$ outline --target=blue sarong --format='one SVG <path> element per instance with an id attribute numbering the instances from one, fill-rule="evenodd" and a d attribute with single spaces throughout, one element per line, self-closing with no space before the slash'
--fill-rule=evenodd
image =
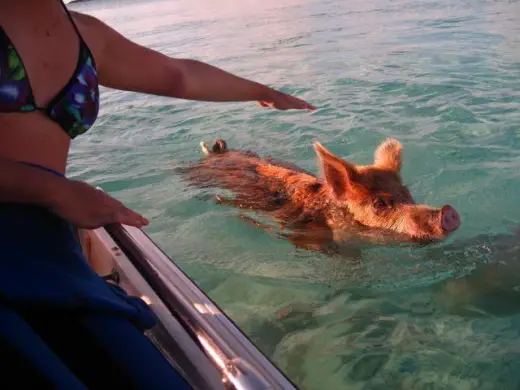
<path id="1" fill-rule="evenodd" d="M 1 355 L 11 356 L 11 366 L 3 367 L 2 372 L 10 371 L 12 375 L 24 375 L 42 379 L 37 388 L 72 389 L 98 388 L 97 383 L 109 383 L 110 375 L 125 384 L 124 389 L 186 389 L 190 388 L 142 332 L 156 325 L 156 319 L 147 304 L 139 298 L 129 296 L 119 287 L 106 282 L 93 271 L 83 254 L 73 227 L 70 223 L 39 206 L 22 204 L 0 203 L 0 360 L 4 361 Z"/>

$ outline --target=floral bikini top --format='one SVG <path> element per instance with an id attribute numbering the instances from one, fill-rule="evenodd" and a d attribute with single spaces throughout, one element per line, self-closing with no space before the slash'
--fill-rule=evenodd
<path id="1" fill-rule="evenodd" d="M 71 139 L 86 132 L 93 124 L 97 117 L 99 109 L 99 91 L 96 67 L 93 55 L 86 44 L 65 5 L 62 4 L 80 40 L 79 58 L 73 74 L 66 85 L 62 89 L 52 100 L 47 107 L 38 107 L 35 101 L 28 74 L 24 66 L 22 59 L 2 27 L 0 25 L 0 113 L 25 112 L 41 111 L 61 126 Z"/>

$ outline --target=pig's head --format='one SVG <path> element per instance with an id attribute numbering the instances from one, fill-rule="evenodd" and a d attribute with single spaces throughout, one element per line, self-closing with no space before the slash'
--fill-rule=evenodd
<path id="1" fill-rule="evenodd" d="M 373 164 L 368 166 L 360 166 L 343 160 L 326 149 L 318 142 L 314 143 L 324 179 L 331 201 L 332 208 L 336 210 L 333 225 L 341 226 L 341 216 L 350 214 L 357 222 L 369 228 L 385 229 L 397 233 L 415 241 L 440 241 L 459 228 L 460 224 L 460 217 L 454 208 L 448 205 L 438 208 L 416 204 L 408 189 L 402 183 L 400 174 L 402 157 L 402 146 L 396 139 L 387 139 L 376 150 Z"/>

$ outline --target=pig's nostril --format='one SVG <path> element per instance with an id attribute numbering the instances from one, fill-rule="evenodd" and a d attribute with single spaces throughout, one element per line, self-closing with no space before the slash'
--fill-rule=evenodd
<path id="1" fill-rule="evenodd" d="M 460 216 L 454 208 L 446 204 L 441 210 L 441 225 L 443 230 L 450 232 L 457 230 L 460 226 L 461 222 L 460 220 Z"/>

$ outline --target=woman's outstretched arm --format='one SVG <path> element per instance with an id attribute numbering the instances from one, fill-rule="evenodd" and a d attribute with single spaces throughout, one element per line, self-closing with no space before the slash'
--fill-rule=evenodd
<path id="1" fill-rule="evenodd" d="M 196 60 L 171 58 L 161 53 L 138 44 L 128 39 L 98 19 L 90 16 L 73 12 L 74 18 L 89 34 L 99 44 L 96 59 L 100 83 L 105 86 L 116 89 L 145 93 L 191 100 L 222 102 L 258 101 L 261 105 L 283 110 L 292 109 L 315 109 L 312 105 L 302 100 L 275 90 L 259 83 L 239 77 L 214 66 Z"/>

